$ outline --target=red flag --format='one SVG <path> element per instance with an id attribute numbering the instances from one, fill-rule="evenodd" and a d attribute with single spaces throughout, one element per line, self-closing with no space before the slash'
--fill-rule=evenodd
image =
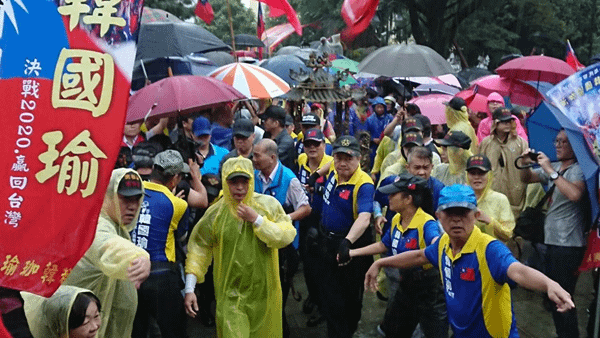
<path id="1" fill-rule="evenodd" d="M 262 9 L 261 3 L 259 1 L 258 6 L 257 27 L 257 37 L 262 40 L 262 36 L 263 36 L 265 30 L 265 26 Z M 262 60 L 263 51 L 263 47 L 259 47 L 258 50 L 258 54 L 259 60 Z"/>
<path id="2" fill-rule="evenodd" d="M 195 9 L 194 13 L 201 19 L 206 22 L 209 26 L 214 18 L 214 12 L 212 7 L 208 0 L 199 0 Z"/>
<path id="3" fill-rule="evenodd" d="M 585 66 L 579 62 L 571 45 L 569 40 L 567 40 L 567 48 L 565 61 L 576 71 L 578 71 L 585 68 Z"/>
<path id="4" fill-rule="evenodd" d="M 347 41 L 351 41 L 362 32 L 367 29 L 376 12 L 379 0 L 345 0 L 342 5 L 341 14 L 343 19 L 348 26 L 341 34 L 342 40 Z"/>
<path id="5" fill-rule="evenodd" d="M 296 12 L 287 0 L 258 0 L 264 3 L 270 7 L 271 11 L 274 9 L 282 11 L 286 14 L 288 21 L 294 28 L 294 29 L 298 35 L 302 35 L 302 27 L 298 18 Z"/>
<path id="6" fill-rule="evenodd" d="M 272 18 L 276 18 L 278 17 L 286 14 L 284 11 L 276 8 L 271 8 L 270 7 L 268 16 Z"/>

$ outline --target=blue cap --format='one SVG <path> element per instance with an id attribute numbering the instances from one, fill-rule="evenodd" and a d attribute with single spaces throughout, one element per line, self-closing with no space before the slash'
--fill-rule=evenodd
<path id="1" fill-rule="evenodd" d="M 438 207 L 437 211 L 442 211 L 449 208 L 453 208 L 457 207 L 470 209 L 476 211 L 477 209 L 477 199 L 475 193 L 471 187 L 466 185 L 454 184 L 456 185 L 446 186 L 441 190 L 438 202 Z"/>
<path id="2" fill-rule="evenodd" d="M 210 135 L 211 133 L 211 126 L 210 122 L 207 118 L 203 117 L 197 117 L 194 121 L 192 126 L 192 130 L 195 136 Z"/>

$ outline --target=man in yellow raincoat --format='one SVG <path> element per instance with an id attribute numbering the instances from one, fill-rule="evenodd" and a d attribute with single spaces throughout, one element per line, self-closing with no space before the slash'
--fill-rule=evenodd
<path id="1" fill-rule="evenodd" d="M 185 270 L 186 274 L 185 305 L 187 314 L 194 317 L 199 309 L 194 291 L 196 282 L 203 282 L 206 271 L 214 258 L 214 280 L 217 303 L 216 315 L 217 325 L 217 333 L 219 337 L 282 337 L 282 295 L 280 283 L 278 259 L 278 249 L 285 247 L 293 241 L 296 233 L 289 217 L 274 197 L 253 192 L 254 182 L 254 169 L 251 161 L 245 158 L 237 157 L 226 161 L 222 167 L 223 197 L 209 208 L 194 229 L 188 243 L 188 253 Z"/>
<path id="2" fill-rule="evenodd" d="M 136 246 L 130 239 L 129 232 L 135 227 L 139 213 L 144 192 L 141 179 L 138 173 L 131 169 L 120 168 L 113 170 L 103 203 L 93 243 L 82 258 L 77 264 L 63 284 L 81 287 L 91 290 L 100 300 L 102 307 L 102 323 L 97 338 L 130 337 L 137 306 L 137 289 L 150 274 L 150 262 L 148 253 L 143 249 Z"/>
<path id="3" fill-rule="evenodd" d="M 445 103 L 446 107 L 445 112 L 447 127 L 448 125 L 450 131 L 460 131 L 467 135 L 471 140 L 469 151 L 470 150 L 472 154 L 478 154 L 478 139 L 474 129 L 469 121 L 468 110 L 465 100 L 459 97 L 455 96 L 449 102 Z"/>

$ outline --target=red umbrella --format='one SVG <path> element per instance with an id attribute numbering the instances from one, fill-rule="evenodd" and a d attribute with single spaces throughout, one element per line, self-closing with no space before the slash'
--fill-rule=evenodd
<path id="1" fill-rule="evenodd" d="M 503 77 L 527 81 L 550 82 L 548 83 L 556 84 L 570 76 L 576 72 L 565 61 L 555 58 L 544 56 L 526 56 L 511 60 L 496 69 L 496 72 Z"/>
<path id="2" fill-rule="evenodd" d="M 422 114 L 426 116 L 431 120 L 431 124 L 446 124 L 445 107 L 444 103 L 450 101 L 453 96 L 445 94 L 431 94 L 429 95 L 419 96 L 414 98 L 409 101 L 409 103 L 413 103 L 417 105 L 420 109 Z"/>
<path id="3" fill-rule="evenodd" d="M 129 101 L 126 122 L 135 122 L 142 121 L 150 117 L 164 117 L 181 115 L 192 112 L 213 107 L 223 103 L 247 98 L 244 95 L 231 86 L 219 80 L 209 77 L 188 75 L 168 77 L 143 88 L 130 97 Z"/>
<path id="4" fill-rule="evenodd" d="M 529 107 L 533 107 L 543 100 L 543 96 L 532 86 L 522 81 L 502 77 L 498 75 L 488 75 L 471 82 L 472 86 L 469 88 L 481 95 L 487 96 L 493 92 L 498 92 L 501 96 L 510 98 L 511 103 Z"/>
<path id="5" fill-rule="evenodd" d="M 464 99 L 466 103 L 468 108 L 475 112 L 487 112 L 488 109 L 487 104 L 487 96 L 485 96 L 475 92 L 471 89 L 467 89 L 455 95 Z"/>

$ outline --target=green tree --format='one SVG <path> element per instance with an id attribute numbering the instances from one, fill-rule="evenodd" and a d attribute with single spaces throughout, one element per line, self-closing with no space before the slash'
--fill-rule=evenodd
<path id="1" fill-rule="evenodd" d="M 214 19 L 209 26 L 201 20 L 196 17 L 196 22 L 219 38 L 225 41 L 229 41 L 231 38 L 229 16 L 226 0 L 209 0 L 214 10 Z M 228 0 L 231 9 L 233 28 L 234 34 L 256 34 L 256 16 L 253 11 L 245 7 L 240 0 Z"/>

